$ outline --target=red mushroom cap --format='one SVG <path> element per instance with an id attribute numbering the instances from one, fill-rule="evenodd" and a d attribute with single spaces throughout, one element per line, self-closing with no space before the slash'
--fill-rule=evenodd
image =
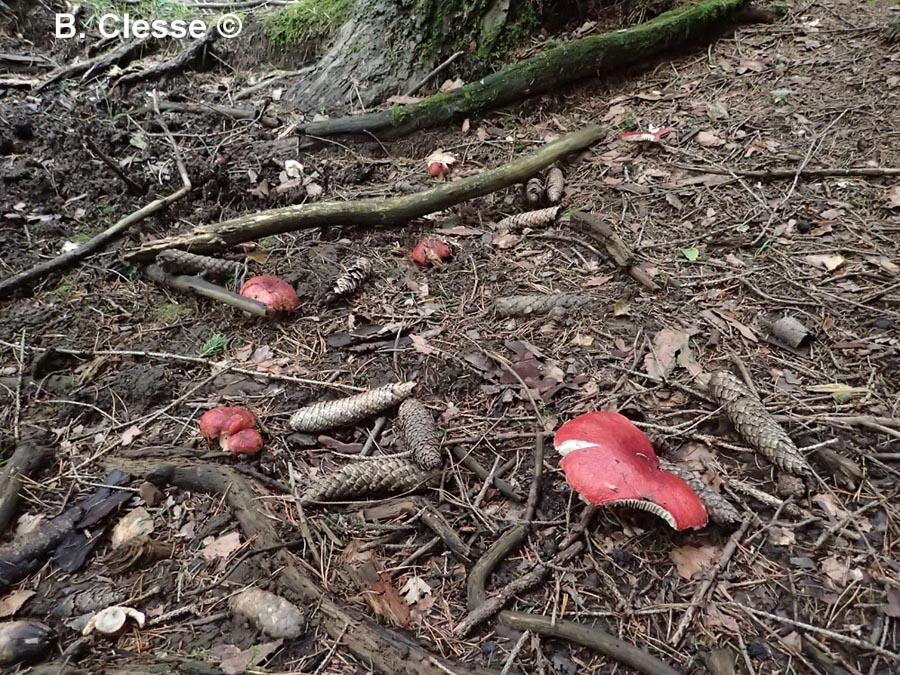
<path id="1" fill-rule="evenodd" d="M 220 439 L 220 444 L 223 449 L 233 454 L 254 455 L 260 451 L 263 445 L 263 440 L 260 434 L 254 429 L 244 429 L 232 435 L 223 435 Z"/>
<path id="2" fill-rule="evenodd" d="M 225 435 L 233 435 L 243 430 L 256 428 L 256 418 L 250 410 L 242 407 L 217 407 L 206 412 L 199 420 L 199 428 L 202 435 L 208 439 L 215 439 Z"/>
<path id="3" fill-rule="evenodd" d="M 277 277 L 266 275 L 251 277 L 243 284 L 240 290 L 240 295 L 264 303 L 270 312 L 285 312 L 295 309 L 299 304 L 299 299 L 293 287 L 283 280 Z"/>
<path id="4" fill-rule="evenodd" d="M 448 245 L 442 241 L 436 239 L 424 238 L 413 250 L 411 256 L 414 261 L 420 265 L 425 266 L 433 264 L 440 264 L 443 260 L 451 258 L 451 251 Z"/>
<path id="5" fill-rule="evenodd" d="M 561 463 L 570 486 L 590 503 L 596 505 L 612 503 L 634 507 L 654 513 L 663 519 L 676 530 L 704 527 L 708 518 L 706 508 L 700 499 L 682 479 L 659 468 L 659 461 L 648 438 L 626 418 L 618 413 L 592 412 L 578 417 L 563 425 L 555 434 L 554 445 L 563 456 Z"/>

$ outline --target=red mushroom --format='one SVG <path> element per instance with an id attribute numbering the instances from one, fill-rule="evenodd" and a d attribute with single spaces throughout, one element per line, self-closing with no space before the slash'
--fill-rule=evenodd
<path id="1" fill-rule="evenodd" d="M 442 241 L 436 239 L 424 238 L 413 250 L 411 256 L 414 261 L 422 266 L 439 265 L 445 260 L 451 258 L 451 251 L 448 245 Z"/>
<path id="2" fill-rule="evenodd" d="M 261 449 L 263 441 L 259 433 L 255 430 L 256 419 L 252 412 L 242 407 L 218 407 L 208 411 L 200 418 L 199 425 L 201 435 L 210 440 L 218 439 L 221 447 L 225 450 L 237 454 L 255 454 Z"/>
<path id="3" fill-rule="evenodd" d="M 295 309 L 299 304 L 299 299 L 293 287 L 282 279 L 273 276 L 263 275 L 250 278 L 243 284 L 240 290 L 240 295 L 264 303 L 269 311 L 274 313 L 285 312 Z"/>
<path id="4" fill-rule="evenodd" d="M 566 423 L 555 433 L 554 446 L 563 456 L 561 463 L 570 486 L 590 504 L 619 504 L 648 511 L 660 517 L 676 530 L 704 527 L 708 518 L 704 504 L 684 480 L 659 468 L 659 461 L 647 436 L 622 415 L 608 412 L 592 412 L 580 416 Z"/>
<path id="5" fill-rule="evenodd" d="M 233 454 L 256 455 L 262 448 L 263 444 L 263 440 L 259 432 L 254 429 L 244 429 L 232 435 L 223 435 L 220 439 L 220 443 L 223 449 Z"/>
<path id="6" fill-rule="evenodd" d="M 453 154 L 443 152 L 440 148 L 425 159 L 428 169 L 430 175 L 435 178 L 444 179 L 448 177 L 452 166 L 456 164 L 458 160 Z"/>

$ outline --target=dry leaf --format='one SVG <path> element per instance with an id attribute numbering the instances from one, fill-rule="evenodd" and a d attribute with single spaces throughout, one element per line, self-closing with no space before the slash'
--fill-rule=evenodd
<path id="1" fill-rule="evenodd" d="M 836 253 L 832 255 L 809 255 L 804 257 L 804 260 L 811 265 L 829 271 L 833 271 L 841 266 L 846 262 L 844 258 Z"/>
<path id="2" fill-rule="evenodd" d="M 796 537 L 793 530 L 776 526 L 770 527 L 770 541 L 773 545 L 780 546 L 793 546 L 796 542 Z"/>
<path id="3" fill-rule="evenodd" d="M 522 237 L 509 233 L 499 234 L 493 238 L 491 244 L 500 249 L 508 249 L 517 245 Z"/>
<path id="4" fill-rule="evenodd" d="M 689 342 L 690 336 L 685 332 L 668 328 L 660 331 L 655 337 L 652 352 L 645 357 L 644 366 L 648 375 L 657 378 L 662 378 L 671 373 L 676 364 L 676 356 L 680 350 L 689 350 Z"/>
<path id="5" fill-rule="evenodd" d="M 860 581 L 864 578 L 861 570 L 857 568 L 850 568 L 849 561 L 846 557 L 840 559 L 832 555 L 821 562 L 821 569 L 838 587 L 842 587 L 852 581 Z"/>
<path id="6" fill-rule="evenodd" d="M 409 606 L 418 603 L 424 596 L 432 594 L 432 589 L 424 580 L 417 576 L 412 576 L 406 583 L 400 591 L 404 599 Z"/>
<path id="7" fill-rule="evenodd" d="M 726 142 L 711 132 L 705 131 L 700 131 L 696 136 L 696 140 L 702 147 L 719 147 L 725 144 Z"/>
<path id="8" fill-rule="evenodd" d="M 580 334 L 576 334 L 574 338 L 571 340 L 571 344 L 577 346 L 586 347 L 591 347 L 594 343 L 594 339 L 592 336 Z"/>
<path id="9" fill-rule="evenodd" d="M 713 546 L 694 547 L 685 545 L 674 549 L 670 553 L 670 557 L 675 564 L 677 570 L 680 576 L 685 579 L 691 579 L 694 575 L 703 570 L 710 568 L 715 559 L 717 559 L 721 552 L 721 547 Z"/>
<path id="10" fill-rule="evenodd" d="M 279 649 L 284 640 L 271 642 L 252 646 L 242 651 L 234 645 L 224 645 L 216 655 L 220 660 L 221 671 L 227 675 L 240 675 L 247 672 L 254 672 L 259 670 L 255 667 L 263 663 L 270 656 Z"/>
<path id="11" fill-rule="evenodd" d="M 229 556 L 241 547 L 239 532 L 232 532 L 216 539 L 209 540 L 202 552 L 203 558 L 208 561 L 212 561 L 218 558 L 224 558 Z"/>
<path id="12" fill-rule="evenodd" d="M 603 286 L 611 280 L 612 276 L 605 275 L 601 276 L 595 276 L 588 279 L 583 282 L 582 286 L 586 288 L 597 287 Z"/>
<path id="13" fill-rule="evenodd" d="M 836 498 L 829 494 L 821 493 L 814 496 L 812 500 L 828 515 L 829 519 L 835 520 L 849 518 L 850 513 L 838 502 Z"/>
<path id="14" fill-rule="evenodd" d="M 12 617 L 28 600 L 36 594 L 33 590 L 15 590 L 0 599 L 0 618 Z"/>
<path id="15" fill-rule="evenodd" d="M 410 334 L 409 336 L 415 350 L 425 355 L 429 355 L 434 353 L 434 349 L 430 347 L 425 337 L 421 335 L 416 335 Z"/>
<path id="16" fill-rule="evenodd" d="M 705 612 L 706 620 L 702 623 L 706 626 L 712 628 L 721 628 L 725 629 L 732 634 L 736 634 L 740 631 L 740 627 L 736 619 L 729 615 L 722 613 L 715 604 L 710 603 Z"/>
<path id="17" fill-rule="evenodd" d="M 883 610 L 886 615 L 895 618 L 900 619 L 900 590 L 892 587 L 887 587 L 885 588 L 887 602 L 883 606 Z"/>
<path id="18" fill-rule="evenodd" d="M 120 519 L 113 529 L 111 540 L 111 546 L 114 550 L 129 543 L 144 541 L 154 530 L 153 518 L 145 508 L 139 507 L 130 512 Z"/>
<path id="19" fill-rule="evenodd" d="M 900 208 L 900 185 L 896 185 L 886 190 L 886 199 L 890 208 L 893 209 Z"/>
<path id="20" fill-rule="evenodd" d="M 120 438 L 120 445 L 127 446 L 131 444 L 137 436 L 138 436 L 142 433 L 142 429 L 134 424 L 123 432 Z"/>

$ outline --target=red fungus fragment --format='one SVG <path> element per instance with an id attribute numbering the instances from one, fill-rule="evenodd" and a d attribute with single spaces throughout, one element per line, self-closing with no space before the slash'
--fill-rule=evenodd
<path id="1" fill-rule="evenodd" d="M 441 162 L 433 162 L 428 165 L 429 174 L 433 177 L 437 178 L 447 176 L 449 173 L 449 167 Z"/>
<path id="2" fill-rule="evenodd" d="M 264 303 L 270 312 L 285 312 L 295 309 L 299 304 L 299 299 L 293 287 L 283 280 L 277 277 L 266 275 L 252 277 L 247 280 L 240 289 L 240 295 Z"/>
<path id="3" fill-rule="evenodd" d="M 244 429 L 233 435 L 223 435 L 220 439 L 220 444 L 223 449 L 233 454 L 256 455 L 261 449 L 263 445 L 263 440 L 259 432 L 254 429 Z"/>
<path id="4" fill-rule="evenodd" d="M 663 519 L 676 530 L 704 527 L 708 518 L 706 508 L 700 499 L 682 479 L 660 468 L 658 459 L 648 438 L 626 418 L 618 413 L 592 412 L 580 416 L 563 425 L 555 434 L 554 445 L 563 457 L 561 464 L 570 486 L 590 504 L 616 504 L 634 507 L 651 512 Z"/>
<path id="5" fill-rule="evenodd" d="M 442 241 L 435 239 L 427 238 L 422 240 L 413 250 L 411 256 L 416 263 L 423 266 L 435 265 L 439 265 L 445 260 L 451 258 L 451 251 L 448 245 Z"/>
<path id="6" fill-rule="evenodd" d="M 252 412 L 244 407 L 219 407 L 209 410 L 200 418 L 199 425 L 201 434 L 206 438 L 212 440 L 218 439 L 221 448 L 234 454 L 257 454 L 262 447 L 263 440 L 260 434 L 255 430 L 256 419 Z"/>

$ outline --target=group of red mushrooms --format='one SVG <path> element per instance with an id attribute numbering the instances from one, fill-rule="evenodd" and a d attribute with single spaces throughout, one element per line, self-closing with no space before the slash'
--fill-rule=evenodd
<path id="1" fill-rule="evenodd" d="M 555 435 L 554 446 L 562 457 L 561 466 L 571 487 L 589 504 L 630 506 L 654 513 L 676 530 L 705 527 L 708 519 L 706 507 L 690 486 L 681 478 L 663 470 L 648 437 L 623 415 L 611 412 L 591 412 L 580 416 L 562 425 Z M 211 441 L 218 440 L 222 449 L 237 455 L 257 455 L 263 447 L 263 439 L 256 427 L 256 417 L 245 407 L 217 407 L 206 412 L 199 420 L 200 434 Z"/>

